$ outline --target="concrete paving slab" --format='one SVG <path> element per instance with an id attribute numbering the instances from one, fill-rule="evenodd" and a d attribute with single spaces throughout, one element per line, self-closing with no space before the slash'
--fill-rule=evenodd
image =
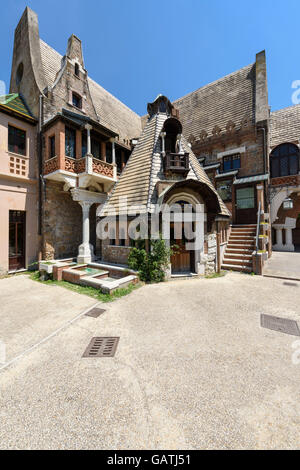
<path id="1" fill-rule="evenodd" d="M 0 374 L 0 449 L 268 449 L 300 449 L 300 364 L 294 359 L 300 358 L 299 339 L 260 327 L 260 313 L 293 319 L 300 322 L 300 282 L 294 288 L 281 280 L 233 273 L 229 273 L 222 278 L 181 281 L 146 286 L 115 302 L 106 306 L 106 312 L 96 319 L 85 316 L 65 330 Z M 81 358 L 92 336 L 119 336 L 120 341 L 114 358 Z"/>
<path id="2" fill-rule="evenodd" d="M 273 252 L 271 258 L 266 262 L 263 273 L 264 276 L 295 280 L 300 280 L 300 252 Z"/>
<path id="3" fill-rule="evenodd" d="M 82 311 L 88 307 L 96 304 L 95 299 L 90 298 L 57 286 L 53 286 L 32 281 L 27 275 L 19 275 L 0 280 L 0 341 L 4 342 L 6 346 L 6 360 L 9 361 L 26 349 L 37 343 L 70 320 L 78 315 Z"/>

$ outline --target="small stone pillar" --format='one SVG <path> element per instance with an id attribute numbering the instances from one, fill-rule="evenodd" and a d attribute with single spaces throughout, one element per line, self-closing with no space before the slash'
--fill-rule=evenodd
<path id="1" fill-rule="evenodd" d="M 285 251 L 291 251 L 291 252 L 295 251 L 295 249 L 292 238 L 292 228 L 288 227 L 287 227 L 285 229 Z"/>
<path id="2" fill-rule="evenodd" d="M 82 217 L 83 215 L 82 223 L 83 241 L 81 245 L 79 246 L 79 250 L 77 260 L 78 264 L 85 264 L 91 262 L 94 258 L 93 246 L 90 243 L 90 229 L 89 214 L 90 208 L 92 204 L 91 202 L 83 201 L 78 201 L 82 208 Z"/>

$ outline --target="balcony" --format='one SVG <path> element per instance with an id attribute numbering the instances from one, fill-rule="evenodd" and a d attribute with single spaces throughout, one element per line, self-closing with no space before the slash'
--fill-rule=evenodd
<path id="1" fill-rule="evenodd" d="M 185 175 L 189 172 L 189 153 L 175 153 L 167 152 L 165 158 L 164 162 L 164 166 L 165 172 L 177 173 Z"/>
<path id="2" fill-rule="evenodd" d="M 86 155 L 85 157 L 78 159 L 67 157 L 60 157 L 56 156 L 45 161 L 44 166 L 44 178 L 47 179 L 64 182 L 66 186 L 65 190 L 74 187 L 85 188 L 89 186 L 100 184 L 106 193 L 117 180 L 116 166 L 96 158 L 91 155 Z"/>

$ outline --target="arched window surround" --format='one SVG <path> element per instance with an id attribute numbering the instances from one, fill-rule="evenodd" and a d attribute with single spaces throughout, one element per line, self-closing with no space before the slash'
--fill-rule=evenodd
<path id="1" fill-rule="evenodd" d="M 281 177 L 295 175 L 299 173 L 299 149 L 297 145 L 287 142 L 276 146 L 272 151 L 270 155 L 270 162 L 271 178 Z"/>

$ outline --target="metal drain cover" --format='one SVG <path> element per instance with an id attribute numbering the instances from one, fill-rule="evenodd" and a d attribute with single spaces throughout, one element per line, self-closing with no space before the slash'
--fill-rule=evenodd
<path id="1" fill-rule="evenodd" d="M 98 317 L 106 311 L 106 310 L 98 308 L 94 308 L 90 310 L 84 315 L 96 318 Z"/>
<path id="2" fill-rule="evenodd" d="M 262 314 L 261 317 L 261 327 L 281 332 L 287 334 L 296 336 L 300 336 L 300 331 L 297 322 L 293 320 Z"/>
<path id="3" fill-rule="evenodd" d="M 84 353 L 82 357 L 114 357 L 118 344 L 120 337 L 93 337 Z"/>

